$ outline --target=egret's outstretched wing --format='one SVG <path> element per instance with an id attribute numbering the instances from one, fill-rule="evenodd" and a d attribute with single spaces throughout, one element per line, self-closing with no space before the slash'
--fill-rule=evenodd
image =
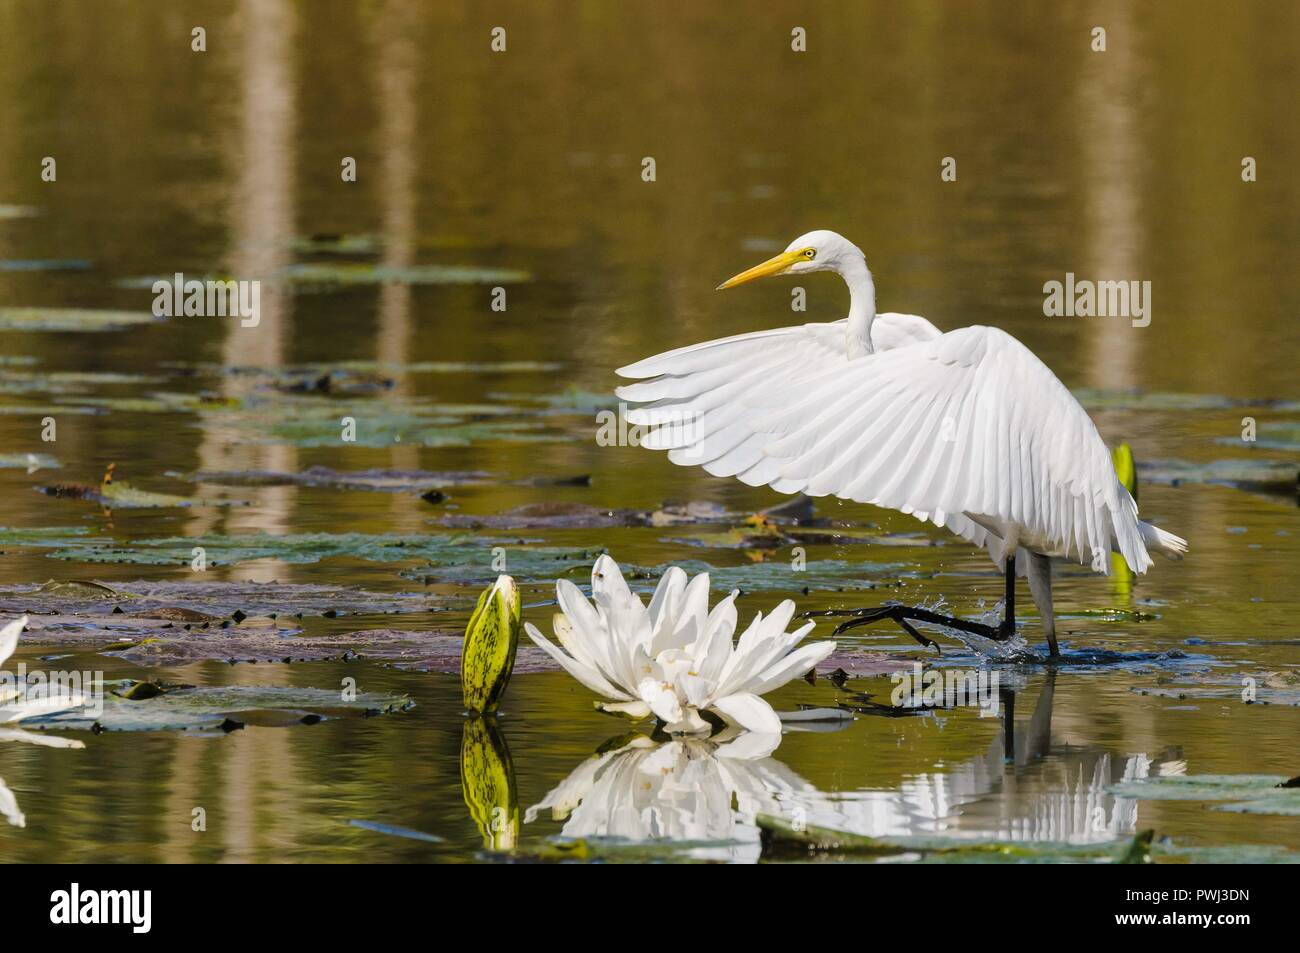
<path id="1" fill-rule="evenodd" d="M 792 400 L 807 393 L 807 387 L 829 369 L 847 364 L 846 320 L 753 332 L 676 349 L 618 369 L 620 376 L 657 379 L 617 388 L 617 396 L 638 405 L 627 414 L 630 424 L 656 428 L 640 441 L 643 447 L 670 451 L 672 461 L 682 465 L 700 465 L 715 476 L 734 476 L 751 485 L 770 484 L 780 492 L 794 492 L 775 480 L 775 461 L 765 460 L 760 449 L 767 438 L 753 429 L 754 399 L 759 392 Z M 889 313 L 878 315 L 872 326 L 873 345 L 878 350 L 893 349 L 940 337 L 941 331 L 919 316 Z"/>
<path id="2" fill-rule="evenodd" d="M 697 415 L 689 425 L 661 428 L 642 444 L 669 450 L 674 461 L 786 492 L 831 495 L 899 510 L 944 526 L 980 545 L 1008 524 L 1027 528 L 1040 548 L 1106 570 L 1109 561 L 1095 556 L 1117 548 L 1136 572 L 1151 564 L 1138 527 L 1135 504 L 1117 480 L 1109 454 L 1090 419 L 1057 378 L 1023 345 L 999 329 L 975 326 L 851 360 L 818 353 L 812 339 L 786 330 L 708 344 L 652 359 L 626 370 L 663 374 L 659 380 L 620 389 L 626 400 L 641 400 L 659 384 L 653 403 L 628 415 L 632 423 L 661 423 L 670 409 Z M 729 348 L 742 346 L 748 351 L 733 358 Z"/>

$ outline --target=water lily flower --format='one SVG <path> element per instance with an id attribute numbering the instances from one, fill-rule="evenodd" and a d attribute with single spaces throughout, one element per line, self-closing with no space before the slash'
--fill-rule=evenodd
<path id="1" fill-rule="evenodd" d="M 0 680 L 0 725 L 16 723 L 31 718 L 52 714 L 81 706 L 84 702 L 83 696 L 75 692 L 52 690 L 52 686 L 28 687 L 10 677 Z M 0 666 L 15 652 L 19 637 L 29 618 L 25 615 L 0 628 Z M 29 741 L 52 747 L 82 747 L 82 742 L 56 738 L 46 739 L 39 735 L 13 728 L 0 728 L 0 741 L 11 740 Z"/>
<path id="2" fill-rule="evenodd" d="M 84 702 L 77 693 L 41 694 L 31 697 L 34 693 L 22 688 L 10 686 L 0 680 L 0 725 L 78 707 Z M 84 743 L 78 740 L 61 738 L 14 728 L 0 728 L 0 741 L 22 741 L 51 747 L 84 748 Z M 0 629 L 0 666 L 15 652 L 19 637 L 27 622 L 25 615 Z M 0 777 L 0 813 L 12 826 L 25 827 L 25 816 L 19 807 L 16 797 Z"/>
<path id="3" fill-rule="evenodd" d="M 557 580 L 557 597 L 562 613 L 554 616 L 555 646 L 530 623 L 525 628 L 531 639 L 583 685 L 610 700 L 599 707 L 640 719 L 654 713 L 670 734 L 697 734 L 713 728 L 700 712 L 711 711 L 730 724 L 755 732 L 780 733 L 781 721 L 769 704 L 760 697 L 809 671 L 836 649 L 835 642 L 821 642 L 794 649 L 815 624 L 810 622 L 793 632 L 785 632 L 796 608 L 787 599 L 765 618 L 761 612 L 733 645 L 738 616 L 734 603 L 739 593 L 734 591 L 709 611 L 709 575 L 703 572 L 690 580 L 681 568 L 671 567 L 661 579 L 648 607 L 630 591 L 616 562 L 602 554 L 592 570 L 592 603 L 569 580 Z"/>

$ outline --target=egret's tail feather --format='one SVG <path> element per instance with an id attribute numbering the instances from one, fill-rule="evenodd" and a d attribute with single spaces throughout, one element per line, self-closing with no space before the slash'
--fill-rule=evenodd
<path id="1" fill-rule="evenodd" d="M 1139 529 L 1144 543 L 1149 551 L 1158 552 L 1171 559 L 1179 560 L 1186 554 L 1188 547 L 1187 541 L 1171 533 L 1165 531 L 1153 525 L 1139 521 Z"/>

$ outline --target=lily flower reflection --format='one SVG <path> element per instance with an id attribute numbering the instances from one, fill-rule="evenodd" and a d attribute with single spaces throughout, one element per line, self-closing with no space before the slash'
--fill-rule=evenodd
<path id="1" fill-rule="evenodd" d="M 733 645 L 737 621 L 736 590 L 709 611 L 709 576 L 704 572 L 688 582 L 686 572 L 674 566 L 664 574 L 647 608 L 629 589 L 616 562 L 603 554 L 592 567 L 592 604 L 573 583 L 562 579 L 555 585 L 561 612 L 553 619 L 558 648 L 529 623 L 525 628 L 530 638 L 587 688 L 611 700 L 600 707 L 638 719 L 655 714 L 670 735 L 708 733 L 714 728 L 700 713 L 712 711 L 728 724 L 756 732 L 780 735 L 781 723 L 776 713 L 761 696 L 808 672 L 835 649 L 835 642 L 822 642 L 794 649 L 813 627 L 812 621 L 793 632 L 785 632 L 796 608 L 788 599 L 765 618 L 760 614 Z"/>
<path id="2" fill-rule="evenodd" d="M 1185 773 L 1186 766 L 1177 750 L 1119 757 L 1100 746 L 1074 744 L 1051 737 L 1054 675 L 1048 674 L 1029 723 L 1017 731 L 1010 698 L 1004 698 L 1007 722 L 985 751 L 940 770 L 907 775 L 876 788 L 823 791 L 772 756 L 781 736 L 728 729 L 710 738 L 643 736 L 621 739 L 579 765 L 539 803 L 526 810 L 525 821 L 531 824 L 546 812 L 563 823 L 561 836 L 574 839 L 614 838 L 637 842 L 675 841 L 693 858 L 751 862 L 762 853 L 756 815 L 770 813 L 788 822 L 878 838 L 924 836 L 1081 844 L 1100 843 L 1135 834 L 1138 825 L 1137 802 L 1109 792 L 1119 780 Z"/>
<path id="3" fill-rule="evenodd" d="M 28 719 L 52 714 L 82 706 L 85 700 L 80 693 L 66 690 L 63 686 L 49 683 L 29 685 L 22 678 L 0 672 L 0 725 L 13 724 Z M 0 741 L 9 740 L 26 741 L 51 747 L 83 747 L 82 743 L 66 739 L 49 738 L 15 728 L 0 728 Z M 0 666 L 15 652 L 19 637 L 29 618 L 25 615 L 0 628 Z"/>
<path id="4" fill-rule="evenodd" d="M 642 735 L 584 761 L 542 801 L 527 810 L 524 822 L 531 823 L 547 810 L 554 819 L 566 821 L 561 834 L 571 838 L 616 838 L 637 841 L 661 840 L 693 843 L 690 854 L 701 859 L 754 861 L 761 850 L 755 818 L 758 813 L 781 813 L 783 801 L 795 792 L 810 788 L 806 781 L 770 755 L 780 742 L 780 734 L 741 732 L 733 728 L 707 739 L 696 737 L 675 738 L 662 742 Z"/>
<path id="5" fill-rule="evenodd" d="M 77 693 L 51 693 L 48 686 L 39 689 L 27 686 L 22 681 L 11 675 L 0 673 L 0 725 L 13 724 L 26 719 L 51 714 L 79 706 L 84 702 Z M 26 731 L 15 727 L 0 727 L 0 741 L 21 741 L 50 747 L 81 748 L 85 745 L 80 741 Z M 26 615 L 0 628 L 0 666 L 15 652 L 19 637 L 27 622 Z M 0 813 L 12 826 L 25 827 L 25 816 L 19 807 L 16 797 L 0 777 Z"/>

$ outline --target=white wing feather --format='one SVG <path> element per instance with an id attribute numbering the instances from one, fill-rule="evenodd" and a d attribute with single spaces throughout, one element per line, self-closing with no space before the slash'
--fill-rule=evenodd
<path id="1" fill-rule="evenodd" d="M 873 354 L 848 360 L 844 321 L 756 332 L 671 351 L 620 369 L 621 376 L 657 378 L 617 389 L 620 398 L 640 405 L 628 413 L 629 423 L 656 427 L 642 445 L 669 451 L 670 460 L 786 493 L 829 495 L 894 509 L 928 520 L 988 549 L 1000 564 L 1006 541 L 1109 571 L 1108 552 L 1119 551 L 1134 571 L 1143 572 L 1151 565 L 1134 501 L 1116 477 L 1109 453 L 1086 412 L 1048 368 L 1017 340 L 996 328 L 973 326 L 945 334 L 917 315 L 880 314 L 872 324 Z"/>

